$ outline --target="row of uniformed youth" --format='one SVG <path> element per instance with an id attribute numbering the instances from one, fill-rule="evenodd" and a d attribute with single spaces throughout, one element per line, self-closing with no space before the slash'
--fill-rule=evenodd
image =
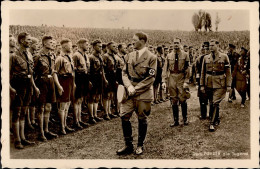
<path id="1" fill-rule="evenodd" d="M 121 72 L 125 63 L 124 56 L 134 50 L 132 44 L 120 44 L 117 46 L 115 42 L 111 42 L 105 45 L 99 40 L 93 41 L 90 48 L 89 43 L 86 39 L 81 39 L 77 42 L 77 46 L 72 46 L 70 39 L 63 39 L 58 45 L 53 37 L 49 36 L 44 36 L 41 41 L 43 47 L 39 47 L 39 40 L 26 33 L 20 33 L 17 39 L 18 44 L 16 47 L 14 37 L 10 36 L 10 87 L 11 93 L 12 129 L 14 137 L 14 143 L 16 148 L 23 148 L 23 145 L 35 144 L 25 138 L 24 130 L 25 116 L 29 111 L 29 123 L 32 127 L 36 125 L 35 118 L 35 110 L 37 107 L 37 114 L 38 126 L 40 130 L 39 140 L 45 141 L 49 138 L 58 137 L 58 135 L 50 131 L 48 126 L 53 102 L 58 102 L 58 112 L 60 123 L 60 134 L 66 134 L 66 132 L 75 130 L 67 126 L 68 111 L 71 103 L 73 103 L 73 113 L 74 127 L 79 129 L 89 124 L 82 121 L 81 116 L 82 104 L 86 99 L 88 103 L 89 119 L 89 123 L 93 124 L 103 119 L 97 116 L 98 103 L 102 102 L 105 114 L 104 119 L 108 120 L 119 115 L 119 106 L 116 100 L 116 92 L 118 84 L 123 84 Z M 187 115 L 187 104 L 184 97 L 182 97 L 185 92 L 180 92 L 180 86 L 176 85 L 170 85 L 177 81 L 190 80 L 188 75 L 184 78 L 179 75 L 186 71 L 190 72 L 188 64 L 191 60 L 185 51 L 185 45 L 183 51 L 186 55 L 181 53 L 174 58 L 167 58 L 167 52 L 171 53 L 176 50 L 175 47 L 181 43 L 169 48 L 160 46 L 155 49 L 149 46 L 148 49 L 157 55 L 157 71 L 154 83 L 154 104 L 165 100 L 163 90 L 166 81 L 166 96 L 170 95 L 175 123 L 170 126 L 174 126 L 178 125 L 178 103 L 182 105 L 182 114 L 184 117 L 184 124 L 188 124 Z M 201 75 L 200 70 L 203 66 L 201 58 L 209 53 L 209 43 L 205 42 L 201 49 L 201 57 L 196 58 L 196 64 L 197 80 Z M 232 73 L 233 77 L 245 74 L 240 71 L 244 65 L 245 70 L 249 68 L 249 64 L 245 68 L 244 64 L 244 57 L 239 57 L 233 66 L 235 71 Z M 207 110 L 205 100 L 211 99 L 201 93 L 201 87 L 205 87 L 199 84 L 198 94 L 200 98 L 201 112 L 201 116 L 204 120 Z M 248 80 L 240 82 L 242 78 L 237 78 L 237 84 L 247 85 Z M 116 109 L 115 114 L 111 113 L 111 104 L 115 104 Z M 207 66 L 203 69 L 209 69 L 206 75 L 215 68 L 211 66 Z M 210 83 L 213 79 L 207 77 L 205 86 Z M 158 99 L 157 92 L 160 85 L 160 100 Z M 235 88 L 241 93 L 239 85 Z M 178 60 L 185 62 L 176 64 Z M 210 110 L 210 118 L 212 113 L 214 108 Z M 213 74 L 212 76 L 220 76 L 220 74 Z M 248 77 L 249 70 L 245 72 Z M 172 74 L 180 74 L 173 77 Z M 219 63 L 224 65 L 224 61 Z M 222 66 L 215 65 L 219 68 Z M 27 110 L 30 106 L 30 111 Z"/>

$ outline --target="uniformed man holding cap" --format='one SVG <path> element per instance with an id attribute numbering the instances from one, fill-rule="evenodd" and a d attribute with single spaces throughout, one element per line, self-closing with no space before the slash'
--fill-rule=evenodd
<path id="1" fill-rule="evenodd" d="M 179 109 L 178 105 L 180 104 L 181 106 L 184 125 L 188 125 L 187 112 L 187 101 L 186 103 L 187 98 L 186 95 L 189 90 L 188 86 L 189 78 L 189 62 L 190 58 L 186 52 L 180 50 L 181 40 L 182 39 L 176 38 L 175 38 L 173 44 L 174 42 L 174 51 L 167 56 L 164 67 L 163 72 L 163 80 L 162 78 L 163 84 L 162 83 L 163 88 L 165 88 L 167 75 L 169 74 L 168 81 L 170 97 L 172 108 L 174 120 L 174 123 L 170 125 L 171 127 L 178 126 L 179 124 Z"/>
<path id="2" fill-rule="evenodd" d="M 125 147 L 117 151 L 117 155 L 128 154 L 133 153 L 134 149 L 132 142 L 133 140 L 132 133 L 132 128 L 130 120 L 133 112 L 135 111 L 138 117 L 138 144 L 135 152 L 138 156 L 143 153 L 143 146 L 147 131 L 147 118 L 151 111 L 151 102 L 153 99 L 153 87 L 152 85 L 155 79 L 155 75 L 157 66 L 156 56 L 153 54 L 146 48 L 147 36 L 145 33 L 140 32 L 135 34 L 133 38 L 135 51 L 128 54 L 125 58 L 126 63 L 124 67 L 122 72 L 123 80 L 124 85 L 127 90 L 129 98 L 121 104 L 121 109 L 120 113 L 122 124 L 123 133 L 125 142 Z"/>
<path id="3" fill-rule="evenodd" d="M 213 105 L 213 111 L 212 116 L 210 120 L 209 131 L 215 131 L 214 125 L 219 125 L 220 122 L 219 117 L 219 105 L 221 101 L 225 98 L 226 92 L 231 90 L 231 76 L 230 63 L 227 55 L 223 53 L 219 52 L 218 46 L 216 43 L 216 39 L 215 41 L 214 39 L 210 41 L 210 48 L 209 48 L 211 53 L 205 56 L 204 57 L 202 65 L 201 75 L 200 82 L 201 88 L 200 88 L 202 93 L 206 92 L 209 99 L 211 105 Z"/>

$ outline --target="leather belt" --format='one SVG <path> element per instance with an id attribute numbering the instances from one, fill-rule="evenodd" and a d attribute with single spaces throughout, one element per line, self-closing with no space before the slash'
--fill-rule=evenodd
<path id="1" fill-rule="evenodd" d="M 208 71 L 205 73 L 212 75 L 212 76 L 223 75 L 226 73 L 223 71 L 218 72 L 214 71 Z"/>
<path id="2" fill-rule="evenodd" d="M 50 75 L 45 75 L 41 76 L 41 78 L 52 78 L 54 76 Z"/>

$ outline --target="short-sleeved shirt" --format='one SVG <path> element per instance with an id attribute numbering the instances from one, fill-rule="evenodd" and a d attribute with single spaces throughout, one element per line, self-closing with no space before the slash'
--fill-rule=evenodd
<path id="1" fill-rule="evenodd" d="M 38 55 L 34 57 L 34 69 L 36 77 L 39 76 L 53 75 L 53 73 L 57 73 L 56 72 L 54 68 L 55 64 L 55 58 L 54 54 L 50 53 L 46 53 L 42 50 L 43 51 L 40 51 Z"/>
<path id="2" fill-rule="evenodd" d="M 32 58 L 31 53 L 25 50 L 19 49 L 17 49 L 10 57 L 10 76 L 11 78 L 16 77 L 27 77 L 28 75 L 32 75 L 33 71 L 33 62 Z"/>
<path id="3" fill-rule="evenodd" d="M 108 54 L 108 53 L 103 56 L 104 67 L 105 73 L 115 73 L 117 68 L 118 63 L 115 57 L 116 56 L 112 54 Z"/>
<path id="4" fill-rule="evenodd" d="M 90 55 L 89 59 L 90 63 L 90 74 L 92 75 L 97 74 L 101 74 L 103 67 L 103 60 L 99 55 L 98 57 L 93 55 L 94 54 Z"/>
<path id="5" fill-rule="evenodd" d="M 73 58 L 75 70 L 75 72 L 79 73 L 83 73 L 87 74 L 89 72 L 90 64 L 89 58 L 88 58 L 86 54 L 79 51 L 78 51 L 74 53 Z"/>
<path id="6" fill-rule="evenodd" d="M 72 76 L 74 69 L 74 65 L 73 60 L 70 55 L 66 54 L 61 54 L 61 56 L 57 57 L 55 61 L 55 70 L 56 70 L 58 75 L 66 75 L 71 74 Z"/>

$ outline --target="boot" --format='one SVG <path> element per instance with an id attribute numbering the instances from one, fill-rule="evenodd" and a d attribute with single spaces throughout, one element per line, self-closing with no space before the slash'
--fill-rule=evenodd
<path id="1" fill-rule="evenodd" d="M 123 155 L 130 154 L 134 151 L 132 142 L 133 140 L 132 133 L 132 129 L 131 122 L 129 121 L 122 120 L 122 125 L 123 133 L 125 140 L 125 146 L 122 148 L 116 151 L 117 155 Z"/>
<path id="2" fill-rule="evenodd" d="M 181 102 L 182 113 L 184 125 L 188 125 L 187 114 L 187 102 L 186 101 L 182 103 Z"/>
<path id="3" fill-rule="evenodd" d="M 138 122 L 139 120 L 138 133 L 138 144 L 137 148 L 135 152 L 135 154 L 139 155 L 143 153 L 143 146 L 147 131 L 147 119 L 139 119 Z"/>
<path id="4" fill-rule="evenodd" d="M 210 104 L 209 117 L 210 122 L 211 121 L 214 109 L 214 108 L 212 104 Z"/>
<path id="5" fill-rule="evenodd" d="M 216 114 L 214 122 L 214 125 L 218 126 L 220 124 L 219 111 L 219 107 L 217 107 Z"/>
<path id="6" fill-rule="evenodd" d="M 174 123 L 169 126 L 171 127 L 178 126 L 179 124 L 179 110 L 178 105 L 172 105 L 172 109 L 173 113 Z"/>
<path id="7" fill-rule="evenodd" d="M 201 118 L 199 119 L 203 120 L 206 119 L 207 113 L 207 105 L 202 103 L 200 106 L 201 106 Z"/>
<path id="8" fill-rule="evenodd" d="M 216 131 L 215 130 L 214 125 L 217 112 L 217 106 L 214 106 L 213 114 L 212 115 L 212 119 L 210 121 L 209 131 L 212 132 Z"/>

